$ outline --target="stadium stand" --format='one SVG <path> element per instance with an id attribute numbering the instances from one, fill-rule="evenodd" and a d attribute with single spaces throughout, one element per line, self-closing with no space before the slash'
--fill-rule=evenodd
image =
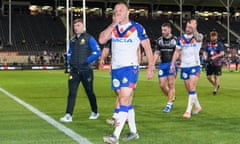
<path id="1" fill-rule="evenodd" d="M 31 55 L 35 55 L 40 52 L 45 50 L 49 52 L 59 52 L 64 50 L 65 48 L 65 35 L 66 31 L 64 25 L 59 17 L 54 17 L 47 15 L 39 15 L 35 16 L 27 15 L 14 15 L 12 18 L 12 45 L 7 45 L 8 41 L 8 16 L 3 16 L 2 15 L 0 24 L 2 32 L 1 33 L 1 37 L 3 38 L 3 42 L 7 48 L 4 48 L 0 51 L 15 51 L 19 52 L 20 55 L 27 55 L 25 54 Z"/>
<path id="2" fill-rule="evenodd" d="M 32 63 L 45 64 L 43 61 L 50 63 L 54 62 L 58 63 L 63 61 L 63 54 L 66 48 L 66 44 L 65 39 L 66 35 L 65 12 L 59 12 L 60 16 L 55 16 L 54 11 L 51 13 L 45 12 L 41 12 L 36 15 L 30 15 L 31 13 L 26 6 L 23 9 L 19 8 L 13 9 L 12 22 L 12 46 L 8 42 L 8 29 L 8 13 L 6 8 L 5 15 L 0 15 L 0 52 L 17 52 L 19 56 L 0 54 L 0 60 L 6 59 L 10 63 L 15 63 L 16 61 L 20 63 L 31 63 L 28 56 L 32 57 Z M 166 1 L 162 1 L 166 5 L 154 4 L 153 9 L 147 5 L 134 5 L 134 0 L 133 1 L 132 8 L 137 10 L 141 8 L 148 9 L 148 14 L 143 16 L 138 13 L 131 13 L 131 18 L 140 23 L 145 27 L 147 33 L 151 40 L 152 48 L 154 48 L 155 41 L 161 34 L 161 25 L 165 22 L 170 22 L 172 26 L 172 33 L 178 37 L 180 33 L 179 24 L 179 15 L 170 15 L 166 14 L 167 11 L 178 12 L 178 7 L 174 1 L 171 4 Z M 114 3 L 110 2 L 102 3 L 87 2 L 87 4 L 89 13 L 87 13 L 87 31 L 97 39 L 99 34 L 112 20 L 111 13 L 106 14 L 105 11 L 107 7 L 112 7 Z M 215 30 L 219 32 L 219 37 L 225 44 L 227 41 L 227 29 L 217 22 L 217 20 L 222 21 L 224 25 L 226 22 L 226 18 L 222 17 L 215 17 L 213 16 L 205 17 L 198 16 L 199 25 L 198 30 L 204 34 L 206 40 L 210 31 Z M 212 10 L 222 12 L 226 10 L 216 1 L 211 1 L 212 3 L 217 4 L 220 8 L 211 7 L 207 2 L 196 3 L 190 0 L 185 2 L 184 10 L 190 13 L 189 15 L 183 14 L 183 30 L 184 30 L 187 18 L 193 17 L 195 13 L 192 6 L 187 6 L 187 3 L 202 4 L 203 6 L 197 7 L 194 10 L 202 11 L 206 10 L 210 12 Z M 230 29 L 240 35 L 240 31 L 239 26 L 240 22 L 236 21 L 232 18 L 230 22 Z M 231 46 L 238 47 L 240 40 L 235 36 L 230 33 Z M 73 16 L 81 16 L 81 3 L 75 1 L 76 9 L 78 10 L 75 14 L 73 11 Z M 154 13 L 150 13 L 151 9 L 157 12 L 160 10 L 165 13 L 157 16 L 153 16 Z M 91 8 L 96 9 L 102 9 L 102 13 L 94 14 Z M 41 4 L 45 3 L 36 0 L 35 2 L 31 1 L 30 3 Z M 58 4 L 65 5 L 65 0 Z M 39 60 L 41 56 L 42 60 Z"/>

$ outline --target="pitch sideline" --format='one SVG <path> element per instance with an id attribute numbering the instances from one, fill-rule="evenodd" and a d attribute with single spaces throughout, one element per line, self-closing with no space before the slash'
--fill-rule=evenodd
<path id="1" fill-rule="evenodd" d="M 4 89 L 0 87 L 0 91 L 6 95 L 10 98 L 12 99 L 26 108 L 30 111 L 37 115 L 37 116 L 41 118 L 53 126 L 67 135 L 77 142 L 81 144 L 93 144 L 89 140 L 82 136 L 70 129 L 63 125 L 44 113 L 40 111 L 36 108 L 25 102 L 19 98 L 10 93 Z"/>

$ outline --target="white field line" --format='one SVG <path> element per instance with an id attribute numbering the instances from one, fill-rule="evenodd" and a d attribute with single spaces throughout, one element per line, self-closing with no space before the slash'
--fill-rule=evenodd
<path id="1" fill-rule="evenodd" d="M 30 111 L 32 112 L 50 124 L 70 137 L 77 142 L 81 144 L 92 144 L 91 142 L 82 136 L 58 122 L 49 116 L 44 113 L 40 111 L 36 108 L 25 102 L 12 94 L 0 87 L 0 91 L 10 98 L 12 99 L 26 108 Z"/>

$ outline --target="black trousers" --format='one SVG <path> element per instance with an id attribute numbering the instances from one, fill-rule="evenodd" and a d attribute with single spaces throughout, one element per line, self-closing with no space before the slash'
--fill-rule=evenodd
<path id="1" fill-rule="evenodd" d="M 97 103 L 95 94 L 93 90 L 93 71 L 92 69 L 88 69 L 79 71 L 76 69 L 72 69 L 69 75 L 68 86 L 69 93 L 68 94 L 68 101 L 67 106 L 66 113 L 70 113 L 72 116 L 76 100 L 77 93 L 80 82 L 82 82 L 82 84 L 88 97 L 90 104 L 92 112 L 98 113 L 97 112 Z"/>

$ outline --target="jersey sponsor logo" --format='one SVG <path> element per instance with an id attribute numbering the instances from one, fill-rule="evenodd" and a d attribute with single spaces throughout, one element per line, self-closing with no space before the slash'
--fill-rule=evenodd
<path id="1" fill-rule="evenodd" d="M 112 38 L 112 42 L 126 43 L 132 43 L 134 41 L 132 39 L 120 38 Z"/>
<path id="2" fill-rule="evenodd" d="M 174 49 L 161 49 L 161 51 L 166 52 L 173 52 Z"/>
<path id="3" fill-rule="evenodd" d="M 197 47 L 197 44 L 195 43 L 191 43 L 193 44 L 183 44 L 182 47 L 184 48 Z"/>

